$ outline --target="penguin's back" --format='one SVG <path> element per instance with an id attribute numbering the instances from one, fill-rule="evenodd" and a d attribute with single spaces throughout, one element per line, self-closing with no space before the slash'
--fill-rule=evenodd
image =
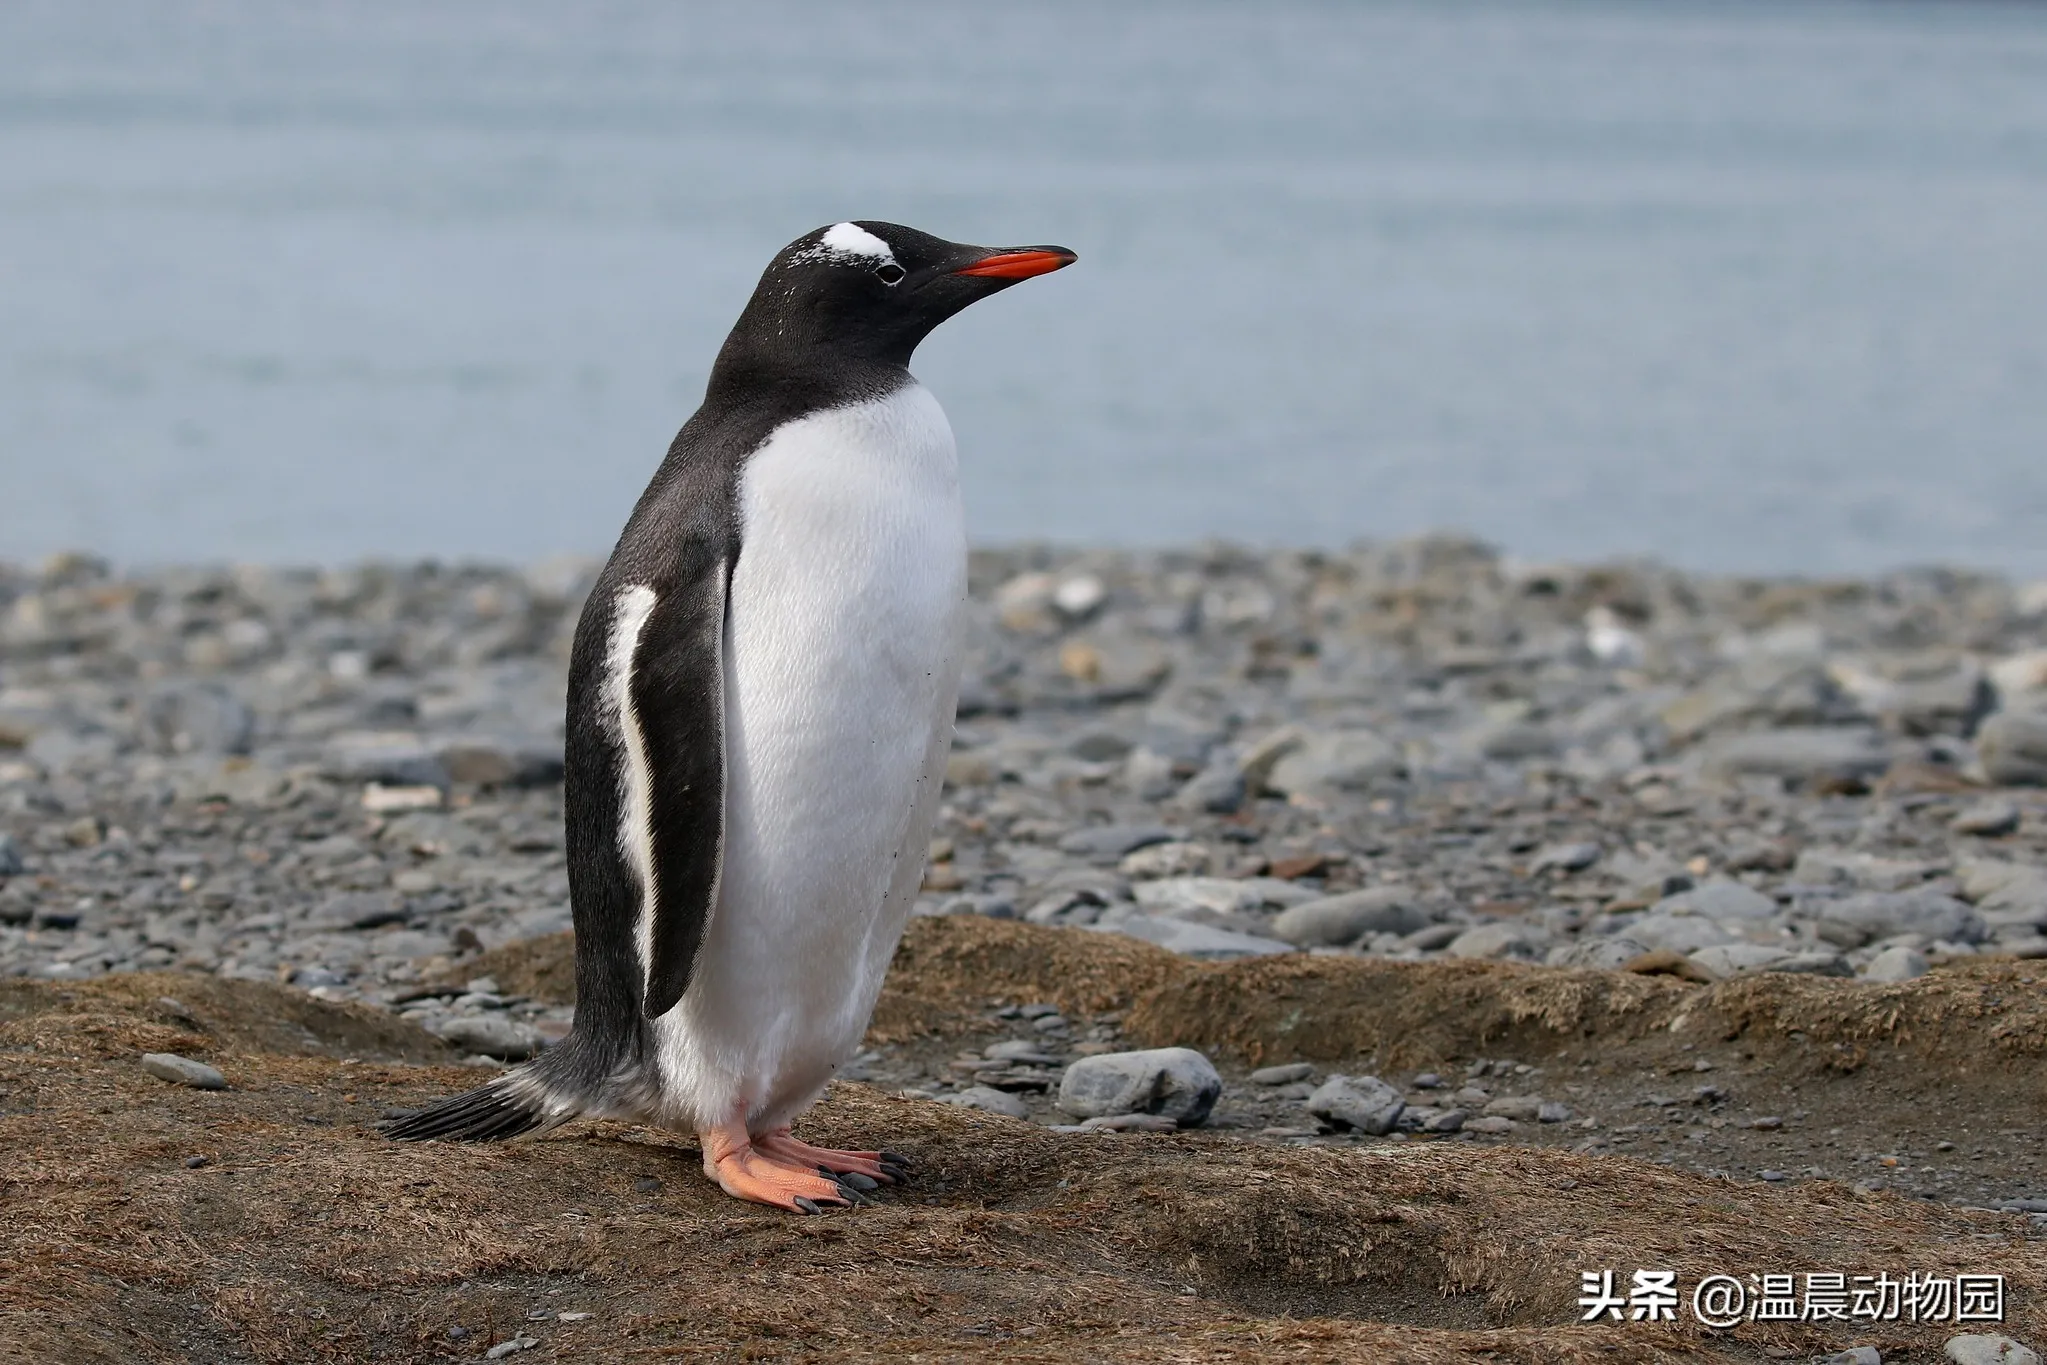
<path id="1" fill-rule="evenodd" d="M 858 1041 L 917 891 L 952 732 L 966 591 L 966 546 L 953 435 L 934 397 L 912 381 L 882 396 L 810 413 L 780 426 L 746 460 L 735 491 L 740 551 L 731 573 L 725 647 L 726 836 L 718 898 L 691 987 L 678 1008 L 655 1023 L 665 1090 L 698 1110 L 742 1100 L 761 1118 L 805 1104 Z M 758 1094 L 722 1094 L 734 1085 Z"/>

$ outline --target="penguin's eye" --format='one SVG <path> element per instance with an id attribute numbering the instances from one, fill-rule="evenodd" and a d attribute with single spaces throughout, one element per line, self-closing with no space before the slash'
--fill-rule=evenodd
<path id="1" fill-rule="evenodd" d="M 906 272 L 900 265 L 893 262 L 886 262 L 877 267 L 874 273 L 886 285 L 893 286 L 899 283 L 905 278 Z"/>

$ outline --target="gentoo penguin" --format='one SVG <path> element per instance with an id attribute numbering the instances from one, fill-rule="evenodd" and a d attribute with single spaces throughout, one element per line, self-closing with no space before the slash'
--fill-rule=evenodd
<path id="1" fill-rule="evenodd" d="M 572 1032 L 537 1060 L 390 1126 L 397 1139 L 501 1140 L 594 1114 L 698 1133 L 706 1172 L 729 1194 L 806 1213 L 904 1177 L 906 1162 L 888 1152 L 821 1149 L 795 1139 L 790 1129 L 860 1042 L 918 887 L 950 742 L 960 667 L 966 555 L 954 438 L 940 406 L 906 369 L 916 345 L 937 325 L 976 300 L 1077 259 L 1062 247 L 980 249 L 887 223 L 860 220 L 811 231 L 776 255 L 715 360 L 703 404 L 682 428 L 627 523 L 583 610 L 573 646 L 566 714 L 565 825 L 579 995 Z"/>

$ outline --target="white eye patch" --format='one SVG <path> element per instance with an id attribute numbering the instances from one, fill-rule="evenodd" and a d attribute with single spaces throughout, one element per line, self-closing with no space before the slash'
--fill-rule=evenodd
<path id="1" fill-rule="evenodd" d="M 827 229 L 817 244 L 797 253 L 791 258 L 793 263 L 872 264 L 876 263 L 897 264 L 891 248 L 880 238 L 851 222 L 841 222 Z"/>

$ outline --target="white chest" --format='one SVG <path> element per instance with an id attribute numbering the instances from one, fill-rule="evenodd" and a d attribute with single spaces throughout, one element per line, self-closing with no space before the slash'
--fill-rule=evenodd
<path id="1" fill-rule="evenodd" d="M 964 535 L 954 439 L 944 414 L 927 390 L 914 383 L 879 400 L 821 412 L 780 427 L 746 463 L 739 488 L 741 550 L 732 585 L 733 646 L 742 653 L 765 634 L 797 633 L 846 662 L 891 655 L 908 667 L 945 643 L 963 595 Z"/>

